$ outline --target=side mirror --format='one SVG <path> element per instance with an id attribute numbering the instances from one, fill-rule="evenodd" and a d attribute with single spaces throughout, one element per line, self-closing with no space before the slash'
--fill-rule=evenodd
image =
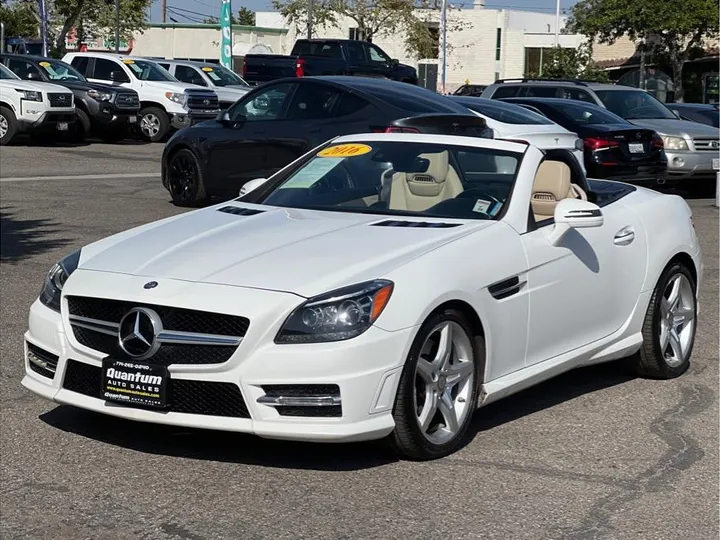
<path id="1" fill-rule="evenodd" d="M 390 64 L 393 67 L 395 67 L 399 65 L 399 60 L 397 59 L 391 59 Z"/>
<path id="2" fill-rule="evenodd" d="M 228 126 L 232 124 L 229 114 L 230 113 L 226 110 L 221 110 L 218 114 L 216 118 L 217 122 L 224 125 L 224 126 Z"/>
<path id="3" fill-rule="evenodd" d="M 26 77 L 28 78 L 26 80 L 38 81 L 41 80 L 41 76 L 38 74 L 34 72 L 28 72 Z"/>
<path id="4" fill-rule="evenodd" d="M 266 182 L 267 182 L 268 178 L 258 178 L 250 181 L 244 184 L 241 188 L 239 192 L 239 197 L 241 197 L 256 189 Z"/>
<path id="5" fill-rule="evenodd" d="M 601 209 L 595 204 L 587 201 L 575 199 L 563 199 L 556 206 L 554 213 L 554 218 L 555 224 L 547 240 L 553 245 L 558 245 L 566 233 L 571 229 L 582 228 L 599 227 L 603 225 L 604 219 Z"/>

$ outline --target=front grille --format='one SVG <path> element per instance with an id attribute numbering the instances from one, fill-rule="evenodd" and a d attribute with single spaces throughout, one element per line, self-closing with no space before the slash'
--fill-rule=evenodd
<path id="1" fill-rule="evenodd" d="M 180 413 L 241 418 L 251 418 L 238 386 L 232 383 L 170 379 L 168 387 L 169 395 L 169 407 L 163 410 Z M 100 367 L 73 360 L 68 360 L 63 385 L 64 389 L 98 399 L 102 399 L 102 371 Z"/>
<path id="2" fill-rule="evenodd" d="M 139 96 L 135 93 L 121 93 L 117 95 L 115 102 L 117 107 L 121 109 L 139 109 Z"/>
<path id="3" fill-rule="evenodd" d="M 31 370 L 43 376 L 51 379 L 54 378 L 59 358 L 55 355 L 28 342 L 27 344 L 28 352 L 28 364 Z M 33 362 L 30 358 L 32 354 L 37 359 L 38 363 Z"/>
<path id="4" fill-rule="evenodd" d="M 143 304 L 114 300 L 72 296 L 67 296 L 70 315 L 118 324 L 126 313 L 135 307 L 144 307 L 154 310 L 160 316 L 164 330 L 223 336 L 245 337 L 250 321 L 243 317 L 164 306 Z M 171 344 L 164 343 L 148 361 L 159 365 L 184 364 L 216 364 L 226 362 L 237 349 L 237 345 L 205 345 Z M 120 358 L 126 357 L 125 353 L 120 349 L 118 336 L 100 332 L 76 325 L 71 322 L 72 332 L 79 343 L 94 350 Z"/>
<path id="5" fill-rule="evenodd" d="M 219 109 L 219 102 L 217 94 L 200 91 L 197 92 L 193 91 L 187 91 L 187 106 L 189 110 L 215 110 Z"/>
<path id="6" fill-rule="evenodd" d="M 720 152 L 720 142 L 716 139 L 696 139 L 692 142 L 694 142 L 695 149 L 698 151 L 709 151 Z"/>
<path id="7" fill-rule="evenodd" d="M 73 98 L 72 94 L 58 93 L 48 93 L 48 100 L 51 107 L 73 107 Z"/>

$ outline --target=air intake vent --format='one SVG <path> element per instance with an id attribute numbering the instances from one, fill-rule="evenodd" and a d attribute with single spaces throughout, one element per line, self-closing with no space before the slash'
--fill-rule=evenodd
<path id="1" fill-rule="evenodd" d="M 462 224 L 454 223 L 430 222 L 409 221 L 393 220 L 384 221 L 382 222 L 374 223 L 370 226 L 393 227 L 418 228 L 450 228 L 459 226 Z"/>
<path id="2" fill-rule="evenodd" d="M 234 206 L 226 206 L 218 209 L 218 211 L 236 215 L 250 216 L 265 212 L 260 210 L 246 208 Z"/>

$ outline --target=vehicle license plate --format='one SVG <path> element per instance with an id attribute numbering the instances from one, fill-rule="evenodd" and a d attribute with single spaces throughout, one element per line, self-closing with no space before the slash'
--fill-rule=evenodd
<path id="1" fill-rule="evenodd" d="M 106 357 L 103 361 L 102 385 L 101 389 L 104 399 L 133 406 L 157 408 L 167 408 L 167 401 L 169 374 L 166 366 L 134 362 Z"/>
<path id="2" fill-rule="evenodd" d="M 136 123 L 137 121 L 137 117 L 135 116 L 130 116 L 128 120 L 129 123 Z"/>
<path id="3" fill-rule="evenodd" d="M 720 170 L 720 159 L 718 158 L 714 158 L 712 161 L 712 166 L 713 170 Z"/>
<path id="4" fill-rule="evenodd" d="M 642 153 L 645 151 L 643 143 L 630 143 L 629 145 L 629 149 L 630 153 Z"/>
<path id="5" fill-rule="evenodd" d="M 57 125 L 57 130 L 63 131 L 67 131 L 68 129 L 68 123 L 66 122 L 59 122 Z"/>

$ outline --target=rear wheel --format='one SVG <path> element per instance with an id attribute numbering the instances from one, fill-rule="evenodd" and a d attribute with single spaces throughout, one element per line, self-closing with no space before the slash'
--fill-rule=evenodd
<path id="1" fill-rule="evenodd" d="M 201 167 L 196 157 L 192 151 L 188 149 L 181 149 L 172 156 L 169 161 L 167 171 L 167 187 L 172 197 L 173 203 L 178 206 L 195 206 L 205 202 L 207 199 Z"/>
<path id="2" fill-rule="evenodd" d="M 401 376 L 393 412 L 396 428 L 389 438 L 389 442 L 396 452 L 409 459 L 426 460 L 446 456 L 457 450 L 462 443 L 477 405 L 481 358 L 484 353 L 484 340 L 473 336 L 472 329 L 463 314 L 454 310 L 447 310 L 431 317 L 423 324 L 413 344 Z"/>
<path id="3" fill-rule="evenodd" d="M 81 109 L 76 107 L 75 113 L 76 115 L 76 120 L 70 127 L 70 137 L 73 142 L 83 142 L 91 131 L 91 122 L 87 113 Z"/>
<path id="4" fill-rule="evenodd" d="M 633 358 L 635 370 L 639 375 L 650 378 L 669 379 L 680 376 L 689 368 L 691 355 L 695 340 L 697 307 L 695 282 L 689 268 L 678 262 L 668 266 L 660 277 L 653 293 L 643 326 L 643 347 Z"/>
<path id="5" fill-rule="evenodd" d="M 162 109 L 155 107 L 146 107 L 140 111 L 139 118 L 140 116 L 139 127 L 143 136 L 152 142 L 160 142 L 167 136 L 170 126 L 170 122 L 167 113 Z"/>
<path id="6" fill-rule="evenodd" d="M 7 107 L 0 106 L 0 145 L 2 146 L 10 144 L 17 132 L 17 120 L 12 110 Z"/>

